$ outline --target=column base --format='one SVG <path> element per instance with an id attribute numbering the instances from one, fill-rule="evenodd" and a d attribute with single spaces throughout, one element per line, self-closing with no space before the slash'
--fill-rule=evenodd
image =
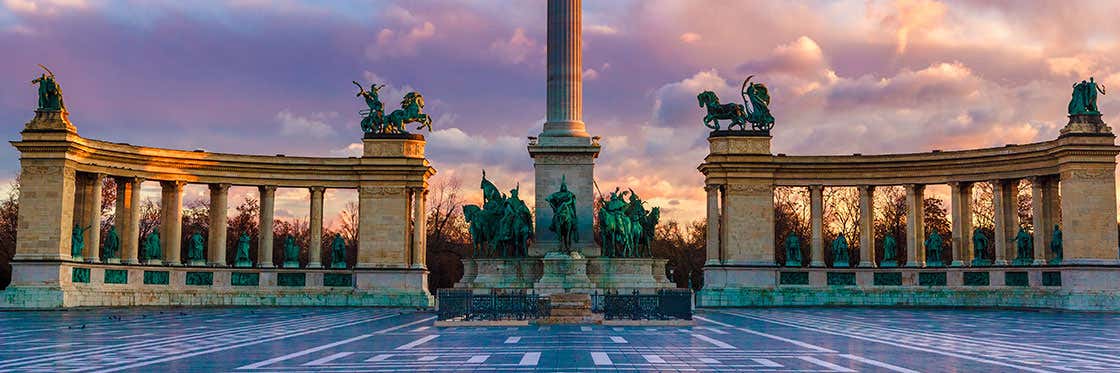
<path id="1" fill-rule="evenodd" d="M 965 265 L 965 263 L 961 260 L 955 260 L 949 265 L 952 267 L 964 267 Z"/>
<path id="2" fill-rule="evenodd" d="M 323 268 L 323 266 L 321 262 L 309 262 L 307 268 Z"/>
<path id="3" fill-rule="evenodd" d="M 822 268 L 826 266 L 824 262 L 820 260 L 814 260 L 810 263 L 810 267 L 817 268 Z"/>
<path id="4" fill-rule="evenodd" d="M 876 267 L 874 263 L 869 261 L 861 261 L 858 265 L 858 267 L 863 268 L 872 268 Z"/>

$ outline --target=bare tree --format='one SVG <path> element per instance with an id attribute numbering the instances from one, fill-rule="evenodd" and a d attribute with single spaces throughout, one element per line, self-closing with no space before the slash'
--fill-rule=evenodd
<path id="1" fill-rule="evenodd" d="M 924 222 L 927 238 L 935 231 L 942 237 L 942 263 L 952 263 L 952 253 L 951 224 L 949 218 L 949 212 L 942 200 L 937 198 L 930 197 L 924 199 L 923 203 L 924 207 Z"/>
<path id="2" fill-rule="evenodd" d="M 703 287 L 703 266 L 706 260 L 707 223 L 702 220 L 693 222 L 683 227 L 677 222 L 673 220 L 659 224 L 655 229 L 654 239 L 651 245 L 653 256 L 657 258 L 665 258 L 669 260 L 667 265 L 671 270 L 669 278 L 677 287 L 698 290 Z"/>
<path id="3" fill-rule="evenodd" d="M 774 233 L 774 254 L 776 263 L 785 263 L 787 255 L 785 244 L 787 237 L 792 234 L 798 235 L 800 241 L 803 261 L 803 265 L 809 265 L 811 249 L 810 243 L 807 239 L 811 233 L 810 210 L 808 190 L 805 188 L 779 187 L 774 189 Z"/>
<path id="4" fill-rule="evenodd" d="M 250 239 L 250 259 L 255 263 L 259 262 L 256 257 L 257 249 L 259 242 L 259 218 L 260 204 L 258 199 L 251 197 L 246 197 L 244 201 L 235 208 L 237 212 L 235 215 L 227 219 L 226 252 L 226 259 L 227 263 L 233 263 L 237 253 L 236 247 L 239 239 L 242 234 L 247 234 Z"/>
<path id="5" fill-rule="evenodd" d="M 197 233 L 201 235 L 204 243 L 208 242 L 209 230 L 209 204 L 201 200 L 191 200 L 184 203 L 184 207 L 182 217 L 181 242 L 184 243 L 181 247 L 180 258 L 188 258 L 190 237 Z M 207 257 L 204 250 L 203 258 Z"/>
<path id="6" fill-rule="evenodd" d="M 9 193 L 3 201 L 0 201 L 0 290 L 5 289 L 11 282 L 12 269 L 10 263 L 15 254 L 18 225 L 18 217 L 20 182 L 18 177 L 11 182 Z"/>
<path id="7" fill-rule="evenodd" d="M 897 246 L 896 258 L 899 263 L 905 263 L 908 254 L 905 250 L 906 244 L 906 230 L 907 224 L 906 217 L 908 212 L 906 204 L 904 187 L 899 186 L 876 187 L 874 196 L 875 216 L 875 244 L 878 249 L 874 260 L 878 263 L 882 261 L 884 253 L 882 242 L 887 235 L 892 236 L 896 240 Z"/>
<path id="8" fill-rule="evenodd" d="M 470 256 L 470 238 L 467 224 L 462 213 L 463 205 L 461 183 L 459 179 L 452 178 L 441 181 L 430 190 L 427 202 L 427 265 L 430 271 L 429 285 L 430 291 L 434 292 L 438 289 L 452 287 L 463 275 L 462 259 Z"/>
<path id="9" fill-rule="evenodd" d="M 843 232 L 849 246 L 849 259 L 854 262 L 849 265 L 853 265 L 859 260 L 858 250 L 860 246 L 858 230 L 860 222 L 859 201 L 859 194 L 857 188 L 851 187 L 834 187 L 825 189 L 823 196 L 824 210 L 823 214 L 826 244 L 827 248 Z M 825 249 L 824 260 L 831 266 L 833 256 L 831 250 Z"/>

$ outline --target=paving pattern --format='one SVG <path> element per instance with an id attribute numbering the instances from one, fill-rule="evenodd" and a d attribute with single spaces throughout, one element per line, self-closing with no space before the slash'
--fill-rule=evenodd
<path id="1" fill-rule="evenodd" d="M 701 311 L 693 327 L 534 326 L 522 327 L 434 327 L 434 314 L 410 310 L 339 308 L 266 308 L 158 309 L 145 308 L 79 310 L 52 312 L 0 311 L 0 371 L 235 371 L 239 372 L 370 371 L 627 371 L 914 372 L 937 371 L 1120 372 L 1120 315 L 1065 312 L 835 308 L 727 309 Z"/>

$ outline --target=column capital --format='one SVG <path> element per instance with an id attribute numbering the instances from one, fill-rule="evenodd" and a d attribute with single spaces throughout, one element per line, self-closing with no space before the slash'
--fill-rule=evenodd
<path id="1" fill-rule="evenodd" d="M 176 190 L 180 190 L 188 183 L 185 181 L 173 180 L 175 181 L 160 181 L 160 186 L 166 189 L 173 188 Z"/>
<path id="2" fill-rule="evenodd" d="M 823 191 L 824 187 L 824 185 L 818 184 L 814 184 L 812 185 L 808 185 L 807 188 L 811 191 Z"/>
<path id="3" fill-rule="evenodd" d="M 947 183 L 945 184 L 947 184 L 952 188 L 966 188 L 971 186 L 975 182 L 967 181 L 951 181 Z"/>
<path id="4" fill-rule="evenodd" d="M 258 190 L 263 193 L 266 192 L 272 193 L 276 191 L 277 190 L 277 186 L 273 185 L 261 185 L 263 186 L 258 186 Z"/>
<path id="5" fill-rule="evenodd" d="M 704 188 L 707 191 L 717 191 L 721 188 L 722 184 L 706 184 Z"/>
<path id="6" fill-rule="evenodd" d="M 318 186 L 313 186 L 308 188 L 311 193 L 324 193 L 326 189 L 326 187 Z"/>
<path id="7" fill-rule="evenodd" d="M 867 190 L 868 191 L 872 191 L 877 187 L 874 185 L 858 185 L 855 187 L 861 191 Z"/>
<path id="8" fill-rule="evenodd" d="M 228 190 L 232 185 L 228 183 L 214 183 L 208 185 L 210 190 L 213 192 L 214 191 L 228 191 Z"/>
<path id="9" fill-rule="evenodd" d="M 927 186 L 924 184 L 904 184 L 903 187 L 908 191 L 919 191 L 923 190 Z"/>
<path id="10" fill-rule="evenodd" d="M 142 177 L 134 176 L 113 176 L 114 180 L 119 184 L 124 183 L 139 184 L 146 180 Z"/>

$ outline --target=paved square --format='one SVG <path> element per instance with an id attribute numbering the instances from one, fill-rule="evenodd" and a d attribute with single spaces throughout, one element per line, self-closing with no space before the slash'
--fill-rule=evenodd
<path id="1" fill-rule="evenodd" d="M 677 370 L 841 372 L 866 371 L 1014 371 L 1053 372 L 1120 371 L 1120 315 L 1041 311 L 877 309 L 842 308 L 701 310 L 694 327 L 545 326 L 468 328 L 464 327 L 436 328 L 432 313 L 390 309 L 310 308 L 226 308 L 216 309 L 106 309 L 41 312 L 0 312 L 0 371 L 452 371 L 585 370 L 656 371 Z"/>

